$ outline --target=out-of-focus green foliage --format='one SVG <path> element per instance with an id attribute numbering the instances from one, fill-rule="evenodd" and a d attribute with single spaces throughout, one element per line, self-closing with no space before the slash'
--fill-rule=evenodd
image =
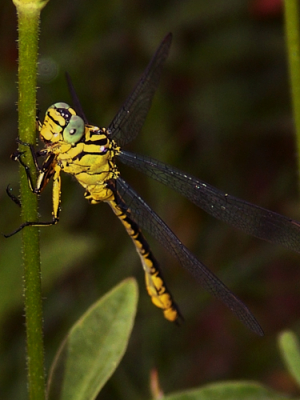
<path id="1" fill-rule="evenodd" d="M 212 400 L 210 399 L 219 400 L 233 400 L 237 399 L 242 400 L 288 400 L 290 397 L 276 392 L 254 382 L 242 382 L 222 382 L 215 384 L 211 384 L 198 389 L 194 389 L 181 393 L 177 393 L 163 397 L 163 400 Z"/>
<path id="2" fill-rule="evenodd" d="M 280 334 L 278 342 L 284 361 L 288 370 L 295 380 L 299 387 L 300 381 L 300 358 L 299 341 L 297 337 L 293 332 L 289 331 L 285 331 Z"/>
<path id="3" fill-rule="evenodd" d="M 42 116 L 48 106 L 58 101 L 70 101 L 64 76 L 65 70 L 70 73 L 88 119 L 99 126 L 107 126 L 147 64 L 156 47 L 167 32 L 172 31 L 174 36 L 170 57 L 167 61 L 160 86 L 143 130 L 129 149 L 152 156 L 187 171 L 231 194 L 295 218 L 300 217 L 297 194 L 296 153 L 294 141 L 288 82 L 285 43 L 281 12 L 262 12 L 259 1 L 218 0 L 162 1 L 67 1 L 49 3 L 42 13 L 40 44 L 38 104 Z M 45 336 L 47 370 L 61 341 L 72 325 L 89 305 L 123 278 L 134 275 L 139 279 L 141 296 L 136 323 L 128 350 L 118 369 L 100 394 L 101 399 L 137 399 L 149 397 L 148 382 L 151 368 L 156 366 L 165 394 L 219 380 L 254 379 L 283 392 L 293 393 L 294 384 L 284 370 L 275 348 L 276 333 L 283 328 L 298 327 L 300 268 L 298 255 L 246 236 L 213 219 L 169 190 L 122 166 L 121 173 L 163 218 L 186 245 L 228 285 L 252 310 L 266 332 L 264 339 L 253 336 L 218 302 L 205 294 L 189 275 L 152 240 L 153 247 L 169 286 L 185 317 L 185 323 L 179 328 L 167 322 L 151 304 L 145 291 L 141 266 L 131 242 L 122 227 L 106 205 L 91 206 L 84 200 L 82 188 L 67 176 L 63 177 L 61 222 L 58 226 L 43 229 L 41 233 L 42 254 L 45 258 L 42 267 L 44 290 Z M 16 49 L 16 19 L 14 6 L 9 2 L 0 2 L 0 136 L 0 182 L 1 232 L 10 232 L 20 224 L 19 209 L 6 197 L 5 190 L 8 183 L 18 192 L 18 167 L 8 159 L 16 145 L 17 126 Z M 1 397 L 9 399 L 26 399 L 23 316 L 22 304 L 18 294 L 21 283 L 20 238 L 16 236 L 10 239 L 0 238 L 0 271 L 3 288 L 0 292 L 2 333 L 0 339 L 1 358 L 0 371 Z M 51 187 L 41 197 L 40 212 L 43 220 L 49 220 L 51 209 Z"/>

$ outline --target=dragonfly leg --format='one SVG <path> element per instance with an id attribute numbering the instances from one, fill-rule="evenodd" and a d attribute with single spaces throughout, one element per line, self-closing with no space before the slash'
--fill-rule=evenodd
<path id="1" fill-rule="evenodd" d="M 29 226 L 38 227 L 51 226 L 57 224 L 58 220 L 58 219 L 53 218 L 53 220 L 49 222 L 34 222 L 28 221 L 22 224 L 15 230 L 9 234 L 4 234 L 3 236 L 6 238 L 8 238 L 14 235 L 22 230 L 26 227 Z"/>
<path id="2" fill-rule="evenodd" d="M 13 189 L 12 188 L 9 184 L 6 189 L 6 192 L 10 199 L 16 204 L 20 207 L 21 207 L 21 203 L 19 199 L 19 198 L 16 197 L 12 192 Z"/>
<path id="3" fill-rule="evenodd" d="M 35 193 L 35 190 L 29 167 L 24 163 L 21 157 L 26 152 L 22 152 L 17 150 L 9 157 L 14 161 L 20 162 L 18 163 L 21 164 L 25 170 L 29 186 L 30 190 L 34 193 Z"/>
<path id="4" fill-rule="evenodd" d="M 37 226 L 35 227 L 49 226 L 57 224 L 59 220 L 60 205 L 61 191 L 61 182 L 60 173 L 61 169 L 58 165 L 53 163 L 53 156 L 50 155 L 45 161 L 42 167 L 37 169 L 40 171 L 38 178 L 36 187 L 34 187 L 29 168 L 23 161 L 21 158 L 22 153 L 18 151 L 12 155 L 12 159 L 19 162 L 25 169 L 28 181 L 29 187 L 33 193 L 39 195 L 44 188 L 53 176 L 53 193 L 52 198 L 53 206 L 52 217 L 52 221 L 47 222 L 31 221 L 27 221 L 20 225 L 16 230 L 9 234 L 4 234 L 4 237 L 8 238 L 14 235 L 23 229 L 28 226 Z M 10 198 L 16 203 L 21 205 L 18 199 L 7 190 L 7 192 Z M 32 145 L 31 150 L 33 157 L 37 157 L 44 154 L 42 152 L 38 153 L 35 152 Z"/>

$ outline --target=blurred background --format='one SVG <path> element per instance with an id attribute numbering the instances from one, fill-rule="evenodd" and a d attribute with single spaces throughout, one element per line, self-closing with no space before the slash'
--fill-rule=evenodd
<path id="1" fill-rule="evenodd" d="M 97 126 L 107 126 L 140 76 L 160 42 L 169 31 L 173 32 L 173 43 L 154 102 L 142 132 L 126 149 L 154 157 L 194 175 L 228 193 L 296 219 L 300 219 L 294 131 L 291 109 L 283 20 L 283 7 L 280 0 L 197 0 L 177 1 L 159 0 L 95 1 L 50 0 L 41 17 L 38 104 L 42 116 L 49 106 L 58 101 L 70 102 L 64 74 L 69 71 L 88 119 Z M 185 323 L 179 328 L 163 319 L 162 313 L 151 304 L 145 289 L 142 267 L 130 239 L 107 205 L 90 206 L 84 199 L 82 188 L 69 176 L 63 176 L 61 221 L 56 227 L 41 229 L 41 241 L 46 363 L 48 371 L 59 344 L 78 317 L 97 299 L 126 277 L 135 276 L 139 281 L 140 297 L 137 317 L 127 352 L 116 372 L 99 395 L 99 399 L 134 399 L 150 398 L 149 379 L 151 368 L 157 368 L 162 389 L 167 393 L 201 385 L 218 380 L 254 379 L 281 391 L 296 393 L 296 387 L 286 372 L 278 352 L 276 338 L 281 330 L 290 328 L 300 332 L 300 255 L 243 234 L 209 216 L 171 190 L 120 164 L 121 174 L 169 225 L 189 249 L 222 279 L 224 283 L 248 305 L 264 329 L 266 337 L 260 338 L 247 331 L 225 306 L 204 292 L 197 282 L 159 245 L 145 233 L 163 270 L 168 284 L 185 318 Z M 22 296 L 21 235 L 8 239 L 0 238 L 0 385 L 1 399 L 26 399 L 25 329 Z M 18 194 L 18 166 L 8 158 L 16 147 L 17 125 L 17 25 L 15 8 L 9 0 L 0 2 L 0 132 L 1 136 L 0 181 L 1 232 L 10 232 L 20 224 L 20 211 L 6 196 L 5 189 L 9 183 Z M 51 219 L 51 184 L 40 200 L 41 220 Z"/>

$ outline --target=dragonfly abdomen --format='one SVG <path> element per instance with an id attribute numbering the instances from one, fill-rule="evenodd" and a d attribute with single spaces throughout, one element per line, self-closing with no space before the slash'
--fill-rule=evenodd
<path id="1" fill-rule="evenodd" d="M 130 211 L 121 198 L 119 194 L 115 191 L 114 196 L 114 200 L 110 201 L 109 204 L 113 211 L 122 223 L 133 242 L 141 260 L 145 274 L 145 279 L 147 291 L 154 305 L 163 310 L 164 316 L 166 319 L 172 322 L 179 322 L 183 319 L 181 315 L 178 307 L 174 301 L 172 296 L 166 285 L 160 269 L 159 265 L 152 252 L 149 245 L 135 221 L 131 218 Z"/>

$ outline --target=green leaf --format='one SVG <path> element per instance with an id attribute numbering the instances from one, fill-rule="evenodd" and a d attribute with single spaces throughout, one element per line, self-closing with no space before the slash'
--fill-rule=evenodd
<path id="1" fill-rule="evenodd" d="M 127 279 L 108 293 L 97 302 L 76 322 L 63 342 L 56 356 L 50 372 L 48 387 L 48 400 L 88 400 L 95 399 L 100 390 L 115 370 L 125 352 L 133 324 L 137 302 L 137 285 L 134 279 Z"/>
<path id="2" fill-rule="evenodd" d="M 224 382 L 208 385 L 201 388 L 188 391 L 166 396 L 161 400 L 233 400 L 286 400 L 291 398 L 278 393 L 257 383 L 246 381 L 240 381 L 238 382 Z"/>
<path id="3" fill-rule="evenodd" d="M 280 334 L 278 340 L 279 347 L 284 361 L 287 368 L 298 384 L 300 386 L 300 355 L 299 342 L 296 335 L 290 331 L 285 331 Z"/>

